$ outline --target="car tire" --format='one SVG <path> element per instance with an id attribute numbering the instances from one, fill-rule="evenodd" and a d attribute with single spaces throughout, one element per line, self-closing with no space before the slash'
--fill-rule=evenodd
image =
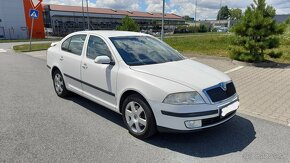
<path id="1" fill-rule="evenodd" d="M 63 98 L 68 96 L 70 93 L 66 88 L 65 84 L 64 79 L 61 72 L 59 70 L 55 70 L 57 71 L 53 72 L 53 81 L 54 89 L 56 93 L 58 96 Z"/>
<path id="2" fill-rule="evenodd" d="M 137 94 L 135 94 L 128 96 L 124 101 L 122 107 L 122 117 L 125 124 L 130 134 L 137 138 L 141 139 L 145 139 L 150 137 L 157 133 L 156 124 L 156 123 L 154 115 L 149 105 L 145 99 L 141 96 Z"/>

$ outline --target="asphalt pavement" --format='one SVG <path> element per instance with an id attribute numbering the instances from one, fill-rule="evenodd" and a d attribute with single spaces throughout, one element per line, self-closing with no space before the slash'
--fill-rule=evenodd
<path id="1" fill-rule="evenodd" d="M 103 107 L 77 95 L 64 99 L 58 97 L 54 92 L 51 78 L 46 67 L 45 60 L 9 51 L 0 53 L 0 162 L 115 162 L 236 162 L 290 162 L 290 128 L 286 126 L 245 115 L 240 113 L 227 123 L 211 129 L 189 134 L 160 134 L 148 140 L 140 140 L 133 137 L 128 133 L 123 124 L 121 115 Z"/>

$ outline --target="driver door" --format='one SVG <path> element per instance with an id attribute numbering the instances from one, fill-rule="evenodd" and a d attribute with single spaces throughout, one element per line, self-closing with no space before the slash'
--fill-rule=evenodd
<path id="1" fill-rule="evenodd" d="M 82 85 L 84 93 L 86 96 L 95 101 L 112 109 L 115 109 L 116 103 L 115 92 L 116 94 L 116 81 L 118 69 L 118 65 L 112 64 L 100 64 L 93 62 L 97 56 L 108 56 L 113 62 L 113 58 L 110 50 L 105 41 L 101 37 L 90 35 L 88 41 L 86 50 L 86 54 L 83 58 L 81 65 Z"/>

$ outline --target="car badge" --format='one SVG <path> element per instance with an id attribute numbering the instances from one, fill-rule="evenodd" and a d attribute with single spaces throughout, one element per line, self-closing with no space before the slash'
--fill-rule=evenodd
<path id="1" fill-rule="evenodd" d="M 220 86 L 224 91 L 227 91 L 227 87 L 226 83 L 221 83 Z"/>

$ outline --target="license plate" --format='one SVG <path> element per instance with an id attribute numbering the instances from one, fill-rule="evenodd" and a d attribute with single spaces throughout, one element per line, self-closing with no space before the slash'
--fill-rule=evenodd
<path id="1" fill-rule="evenodd" d="M 234 103 L 229 105 L 225 107 L 221 110 L 221 116 L 224 117 L 225 116 L 229 113 L 238 109 L 240 103 L 238 102 L 240 101 L 238 101 L 234 102 Z"/>

